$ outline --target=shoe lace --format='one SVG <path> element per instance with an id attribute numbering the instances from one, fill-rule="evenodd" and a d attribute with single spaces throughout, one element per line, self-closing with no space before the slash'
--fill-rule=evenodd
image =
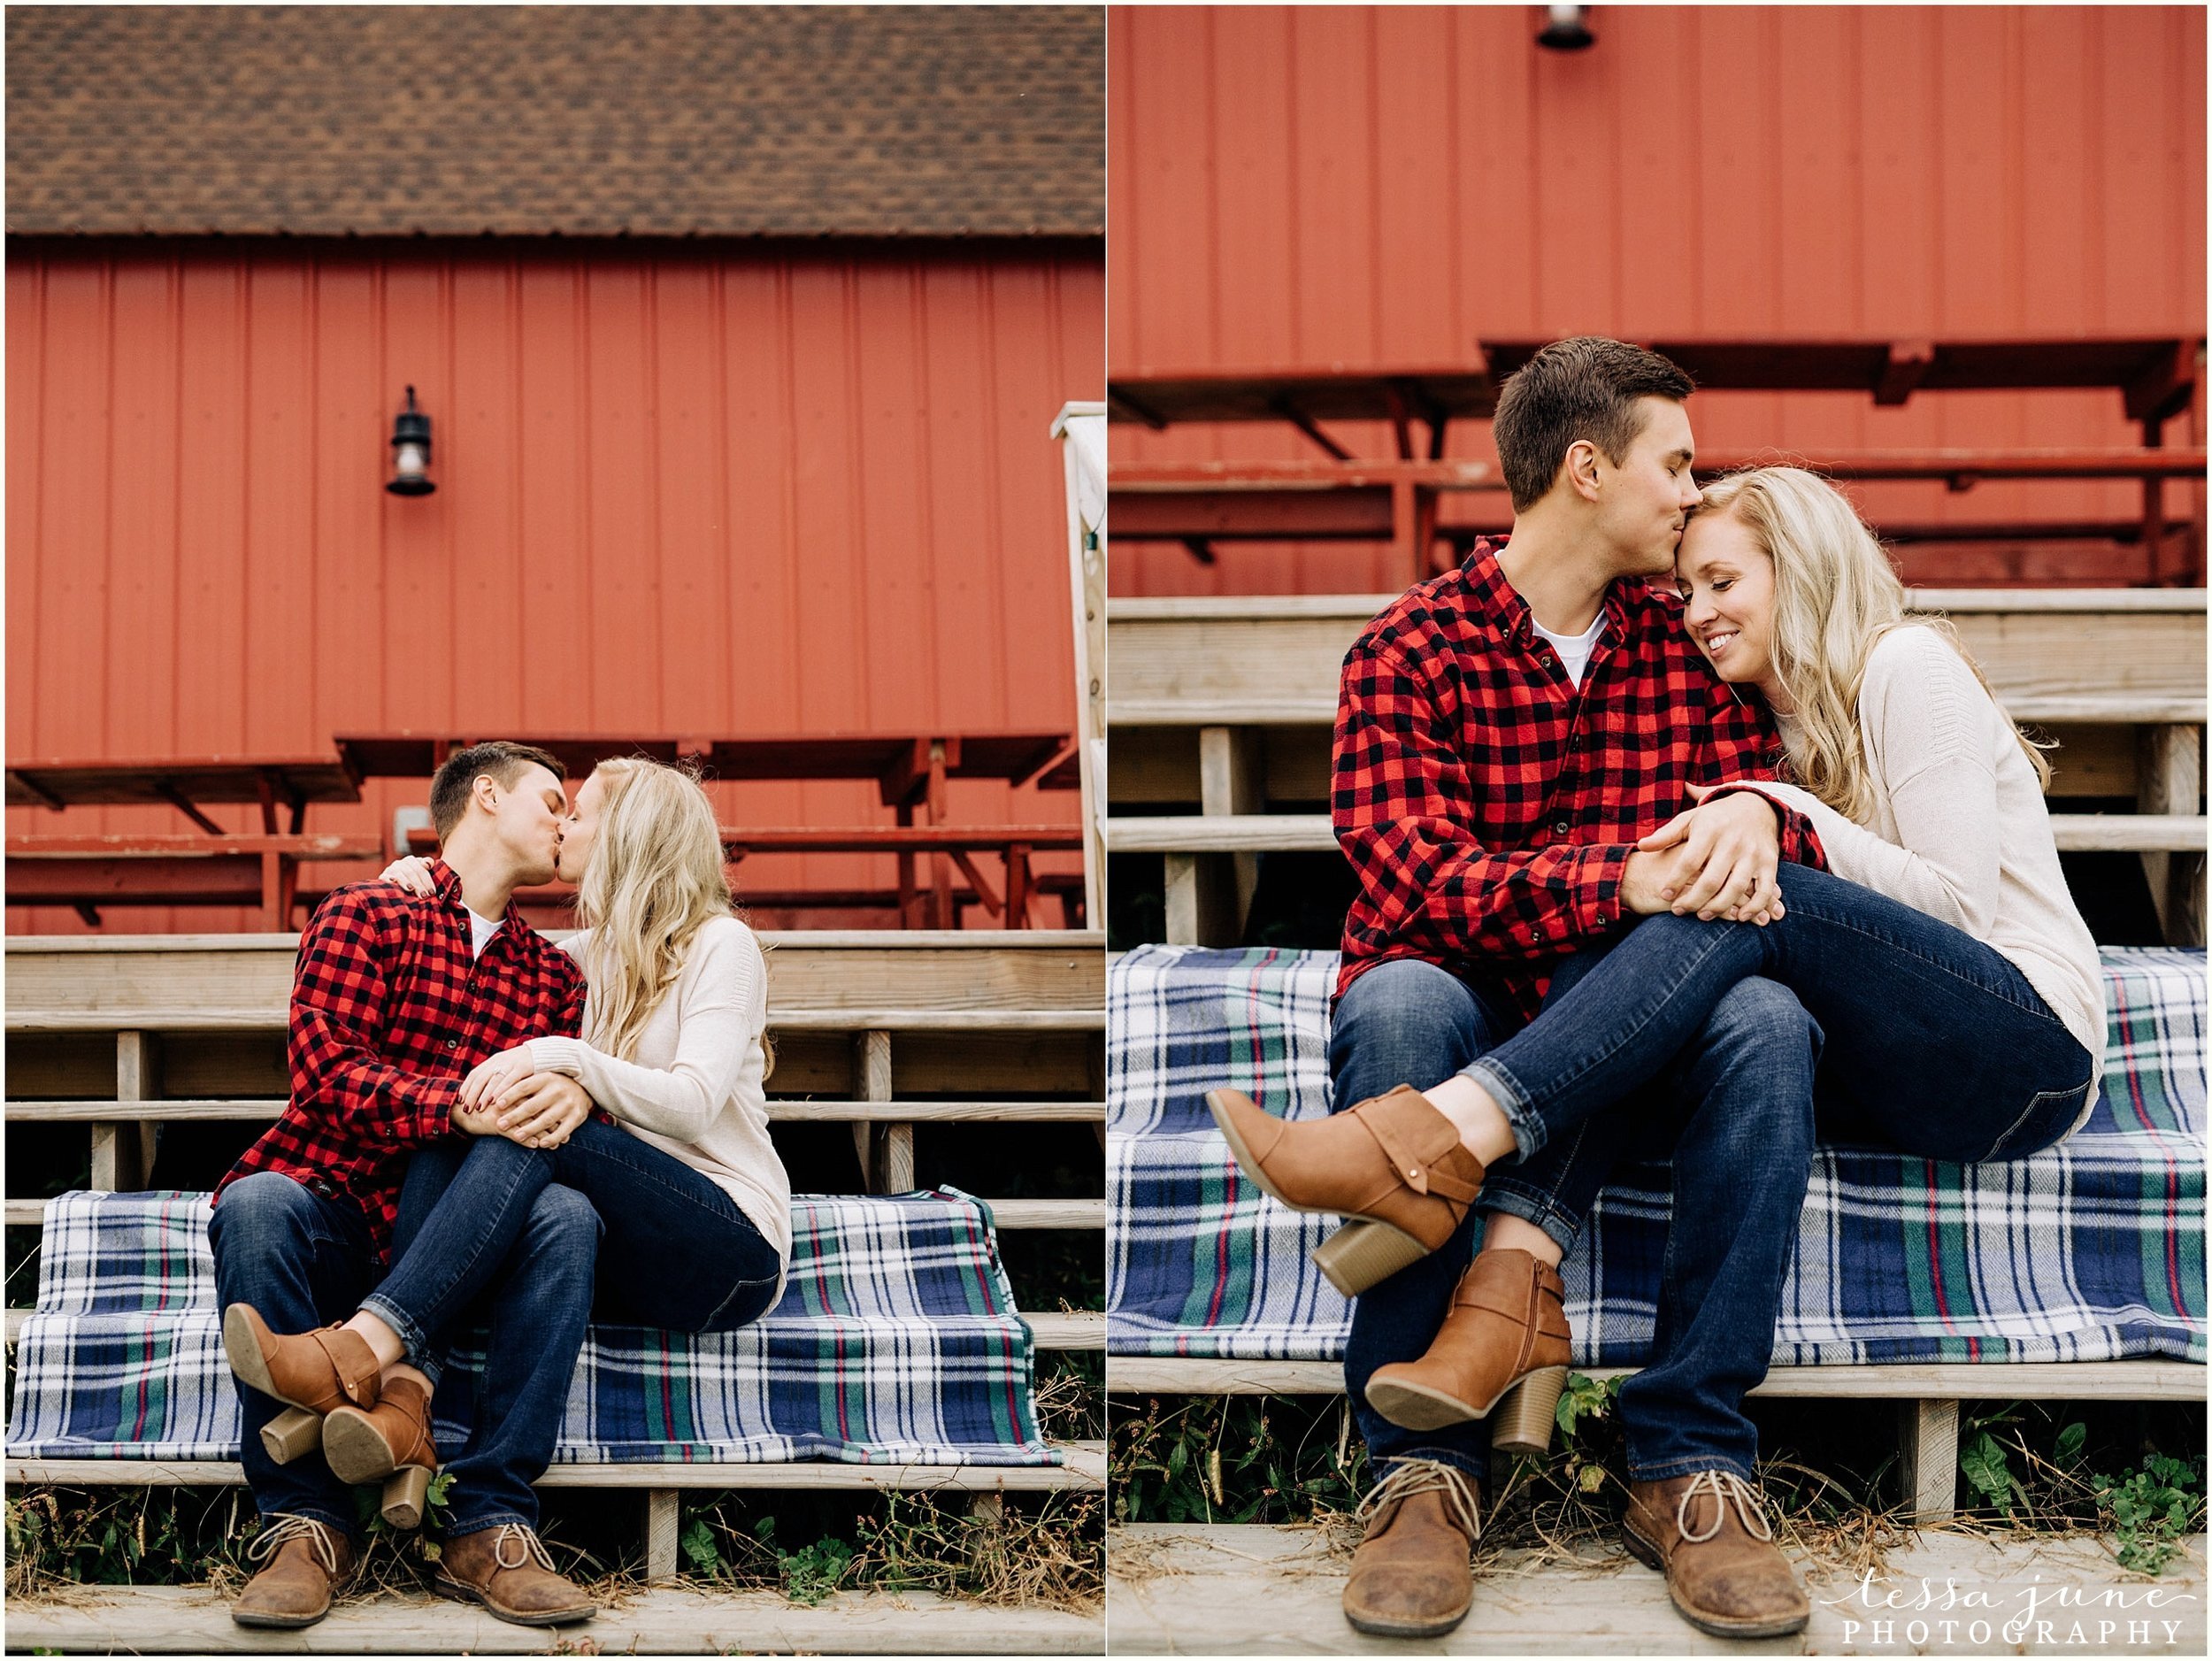
<path id="1" fill-rule="evenodd" d="M 533 1530 L 526 1526 L 513 1524 L 503 1524 L 492 1542 L 495 1565 L 503 1570 L 519 1569 L 534 1560 L 547 1572 L 557 1573 L 553 1560 Z M 512 1562 L 508 1561 L 507 1548 L 511 1540 L 518 1543 L 518 1554 Z"/>
<path id="2" fill-rule="evenodd" d="M 1773 1541 L 1772 1528 L 1764 1518 L 1758 1493 L 1740 1475 L 1726 1470 L 1709 1470 L 1697 1473 L 1678 1501 L 1676 1522 L 1679 1535 L 1687 1543 L 1701 1543 L 1716 1537 L 1724 1522 L 1728 1505 L 1732 1503 L 1747 1533 L 1764 1542 Z M 1710 1527 L 1694 1534 L 1688 1525 L 1689 1508 L 1694 1498 L 1709 1487 L 1717 1506 Z"/>
<path id="3" fill-rule="evenodd" d="M 1471 1540 L 1479 1540 L 1481 1528 L 1479 1496 L 1467 1474 L 1456 1467 L 1432 1458 L 1406 1458 L 1396 1461 L 1386 1476 L 1360 1502 L 1356 1512 L 1356 1519 L 1365 1526 L 1385 1507 L 1422 1493 L 1439 1492 L 1444 1494 L 1447 1506 Z"/>
<path id="4" fill-rule="evenodd" d="M 337 1557 L 329 1526 L 315 1519 L 299 1515 L 278 1513 L 273 1524 L 247 1545 L 246 1556 L 250 1563 L 269 1560 L 282 1545 L 296 1540 L 308 1540 L 325 1569 L 334 1580 L 338 1573 Z"/>

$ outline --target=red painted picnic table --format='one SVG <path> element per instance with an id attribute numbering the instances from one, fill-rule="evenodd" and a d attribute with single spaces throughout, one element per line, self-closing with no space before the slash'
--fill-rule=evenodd
<path id="1" fill-rule="evenodd" d="M 949 826 L 751 828 L 721 827 L 720 834 L 726 856 L 733 864 L 754 853 L 847 853 L 943 854 L 971 884 L 970 892 L 987 913 L 1014 928 L 1030 927 L 1030 899 L 1040 890 L 1030 860 L 1037 851 L 1079 850 L 1083 845 L 1083 830 L 1076 826 L 1002 825 L 961 827 Z M 996 852 L 1004 861 L 1006 891 L 1002 898 L 971 857 L 977 851 Z M 433 830 L 419 827 L 408 833 L 409 851 L 429 856 L 439 845 Z M 915 897 L 910 882 L 899 896 L 902 918 L 912 908 Z M 778 896 L 788 902 L 804 896 Z"/>
<path id="2" fill-rule="evenodd" d="M 83 805 L 167 805 L 175 807 L 211 836 L 228 834 L 203 811 L 204 804 L 259 804 L 265 834 L 279 834 L 278 809 L 288 810 L 288 834 L 300 834 L 310 802 L 359 802 L 361 774 L 341 756 L 217 756 L 194 758 L 66 760 L 42 759 L 11 762 L 5 766 L 7 806 L 42 806 L 56 811 Z"/>
<path id="3" fill-rule="evenodd" d="M 126 834 L 104 835 L 11 834 L 7 839 L 7 903 L 12 905 L 67 904 L 97 927 L 101 904 L 257 907 L 265 930 L 288 931 L 298 891 L 298 867 L 305 861 L 368 860 L 380 857 L 382 844 L 374 837 L 302 834 L 265 835 Z"/>
<path id="4" fill-rule="evenodd" d="M 488 736 L 503 736 L 545 750 L 580 777 L 601 759 L 638 755 L 667 763 L 693 759 L 715 781 L 865 780 L 876 782 L 881 802 L 895 810 L 896 826 L 879 827 L 882 839 L 935 829 L 952 833 L 952 842 L 878 840 L 864 848 L 831 849 L 818 839 L 842 833 L 800 827 L 761 834 L 792 838 L 779 851 L 888 851 L 898 857 L 898 904 L 902 922 L 951 927 L 956 919 L 952 871 L 959 864 L 989 910 L 997 896 L 975 876 L 965 852 L 980 847 L 1010 850 L 1015 842 L 1005 827 L 972 827 L 972 840 L 955 845 L 970 830 L 946 826 L 946 784 L 952 779 L 987 779 L 1050 789 L 1072 788 L 1073 772 L 1058 766 L 1072 742 L 1066 732 L 979 730 L 881 734 L 470 734 L 449 730 L 337 735 L 339 755 L 365 777 L 429 777 L 451 752 Z M 930 858 L 933 878 L 926 891 L 916 882 L 916 857 Z M 1051 834 L 1069 836 L 1080 847 L 1079 832 L 1053 827 Z M 916 825 L 918 809 L 928 823 Z M 748 844 L 766 852 L 765 842 Z"/>

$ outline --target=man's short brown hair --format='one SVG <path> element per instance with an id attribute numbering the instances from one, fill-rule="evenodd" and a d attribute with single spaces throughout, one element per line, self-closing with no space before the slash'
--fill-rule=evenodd
<path id="1" fill-rule="evenodd" d="M 442 844 L 462 820 L 476 777 L 489 775 L 501 788 L 511 788 L 521 773 L 531 765 L 543 766 L 559 781 L 565 781 L 565 766 L 557 757 L 538 748 L 506 741 L 488 741 L 453 753 L 437 771 L 431 788 L 429 807 L 435 832 Z"/>
<path id="2" fill-rule="evenodd" d="M 1505 382 L 1495 410 L 1494 434 L 1514 510 L 1524 512 L 1548 493 L 1572 443 L 1586 439 L 1617 465 L 1624 462 L 1643 425 L 1634 404 L 1646 396 L 1684 401 L 1695 388 L 1690 375 L 1663 356 L 1606 337 L 1573 337 L 1546 345 Z"/>

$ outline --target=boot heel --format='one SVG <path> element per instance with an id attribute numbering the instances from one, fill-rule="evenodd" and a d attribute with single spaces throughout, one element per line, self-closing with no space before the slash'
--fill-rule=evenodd
<path id="1" fill-rule="evenodd" d="M 1363 1219 L 1345 1224 L 1312 1252 L 1312 1258 L 1333 1284 L 1348 1297 L 1355 1297 L 1376 1284 L 1429 1255 L 1430 1249 L 1410 1235 L 1388 1224 Z"/>
<path id="2" fill-rule="evenodd" d="M 420 1527 L 426 1507 L 428 1486 L 434 1473 L 421 1465 L 407 1465 L 388 1479 L 382 1488 L 381 1514 L 386 1522 L 395 1527 L 411 1530 Z"/>
<path id="3" fill-rule="evenodd" d="M 276 1463 L 282 1465 L 319 1448 L 322 1439 L 322 1417 L 300 1408 L 288 1408 L 265 1425 L 259 1432 L 268 1456 Z"/>
<path id="4" fill-rule="evenodd" d="M 1527 1375 L 1503 1396 L 1491 1412 L 1493 1449 L 1502 1455 L 1542 1458 L 1548 1454 L 1555 1424 L 1555 1408 L 1564 1388 L 1568 1369 L 1563 1366 L 1540 1369 Z"/>

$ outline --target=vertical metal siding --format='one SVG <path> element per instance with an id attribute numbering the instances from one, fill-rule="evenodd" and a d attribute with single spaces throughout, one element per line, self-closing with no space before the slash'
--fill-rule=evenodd
<path id="1" fill-rule="evenodd" d="M 1079 255 L 489 253 L 476 248 L 389 255 L 257 248 L 181 251 L 152 244 L 12 257 L 7 275 L 8 750 L 12 756 L 127 757 L 326 750 L 334 732 L 457 724 L 480 731 L 673 730 L 693 733 L 1066 727 L 1075 721 L 1061 461 L 1046 429 L 1064 401 L 1101 396 L 1103 272 Z M 732 819 L 772 824 L 880 822 L 872 786 L 796 783 L 723 788 Z M 434 420 L 434 496 L 408 501 L 386 495 L 392 415 L 410 381 Z M 970 822 L 1074 822 L 1076 797 L 956 781 L 953 811 Z M 756 857 L 739 874 L 752 886 L 889 886 L 887 860 Z M 314 809 L 318 828 L 381 833 L 423 785 L 371 785 L 360 809 Z M 73 811 L 72 827 L 117 831 L 184 828 L 173 811 Z M 130 913 L 131 927 L 227 927 L 242 918 L 186 910 Z M 12 911 L 12 930 L 79 930 L 70 911 Z M 12 809 L 11 831 L 53 830 L 55 815 Z M 211 810 L 242 830 L 251 810 Z"/>
<path id="2" fill-rule="evenodd" d="M 1115 9 L 1110 10 L 1109 361 L 1113 369 L 1453 360 L 1483 334 L 1939 335 L 2200 333 L 2205 327 L 2205 12 L 2191 7 L 1598 7 L 1594 50 L 1569 55 L 1537 49 L 1535 7 Z M 1948 395 L 1880 411 L 1847 396 L 1713 394 L 1696 405 L 1701 441 L 1711 447 L 2131 443 L 2114 394 Z M 1383 590 L 1401 581 L 1387 550 L 1223 548 L 1210 572 L 1171 547 L 1135 544 L 1114 550 L 1115 593 Z M 1928 519 L 2010 511 L 2125 517 L 2140 510 L 2134 486 L 1981 485 L 1963 502 L 1936 485 L 1869 487 L 1870 506 Z M 1257 427 L 1152 434 L 1117 426 L 1115 458 L 1314 457 L 1304 439 Z M 1360 454 L 1387 454 L 1386 435 L 1347 426 L 1342 434 Z M 1489 453 L 1479 427 L 1456 432 L 1452 454 Z"/>

